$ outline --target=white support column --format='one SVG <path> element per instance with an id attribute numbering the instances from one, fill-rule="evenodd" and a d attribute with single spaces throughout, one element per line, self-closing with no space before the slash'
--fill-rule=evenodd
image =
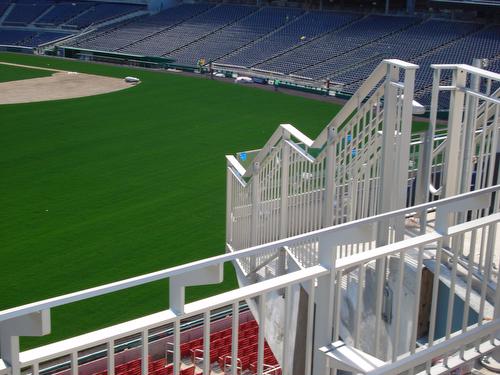
<path id="1" fill-rule="evenodd" d="M 22 316 L 5 320 L 0 323 L 0 357 L 10 369 L 10 375 L 20 375 L 21 372 L 19 354 L 20 352 L 19 337 L 24 336 L 43 336 L 49 334 L 51 329 L 50 310 L 47 309 Z"/>
<path id="2" fill-rule="evenodd" d="M 10 368 L 10 375 L 20 375 L 21 373 L 19 357 L 19 351 L 20 353 L 19 344 L 19 336 L 14 336 L 0 335 L 0 356 L 8 367 Z"/>
<path id="3" fill-rule="evenodd" d="M 323 201 L 324 205 L 323 210 L 322 227 L 327 227 L 333 225 L 334 219 L 333 215 L 334 209 L 335 176 L 335 149 L 334 142 L 336 131 L 333 127 L 329 126 L 328 129 L 325 172 L 325 182 L 324 197 Z"/>
<path id="4" fill-rule="evenodd" d="M 283 146 L 282 150 L 281 171 L 281 188 L 280 192 L 281 196 L 280 207 L 280 238 L 284 238 L 288 237 L 288 211 L 289 179 L 290 157 L 290 147 L 286 140 L 290 139 L 290 134 L 285 131 L 283 135 Z"/>
<path id="5" fill-rule="evenodd" d="M 219 265 L 209 266 L 199 270 L 184 273 L 180 275 L 171 277 L 169 281 L 169 295 L 170 309 L 179 315 L 184 313 L 185 295 L 185 287 L 188 286 L 207 285 L 221 283 L 223 280 L 223 264 L 217 264 Z"/>

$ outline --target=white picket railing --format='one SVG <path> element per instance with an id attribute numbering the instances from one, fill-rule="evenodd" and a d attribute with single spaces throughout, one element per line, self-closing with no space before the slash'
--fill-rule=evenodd
<path id="1" fill-rule="evenodd" d="M 424 133 L 410 135 L 411 123 L 411 104 L 402 99 L 412 97 L 414 67 L 390 60 L 382 63 L 314 142 L 290 125 L 281 125 L 262 149 L 249 153 L 244 168 L 241 153 L 236 156 L 228 156 L 226 243 L 228 249 L 232 251 L 325 227 L 350 221 L 399 208 L 442 198 L 499 183 L 498 166 L 500 121 L 498 116 L 500 109 L 499 91 L 500 75 L 466 65 L 435 65 L 434 87 L 429 127 Z M 444 91 L 449 92 L 450 115 L 446 127 L 437 128 L 437 116 L 440 97 Z M 298 258 L 309 258 L 313 264 L 317 259 L 317 247 L 313 244 L 304 244 L 311 252 L 300 251 Z M 239 263 L 245 273 L 260 269 L 264 258 L 260 264 Z M 443 75 L 451 78 L 449 85 L 443 86 Z M 404 82 L 398 81 L 404 73 Z"/>
<path id="2" fill-rule="evenodd" d="M 392 194 L 384 193 L 383 184 L 406 183 L 408 176 L 408 158 L 411 129 L 413 88 L 416 65 L 397 60 L 384 60 L 314 141 L 289 124 L 279 127 L 261 150 L 251 154 L 251 160 L 244 160 L 240 157 L 227 156 L 227 245 L 237 250 L 321 228 L 354 220 L 405 206 L 405 193 L 400 191 Z M 405 78 L 400 83 L 400 74 Z"/>
<path id="3" fill-rule="evenodd" d="M 272 334 L 265 326 L 269 323 L 270 307 L 283 309 L 287 331 L 277 335 L 283 339 L 280 353 L 275 353 L 280 360 L 282 374 L 291 375 L 299 365 L 306 374 L 323 374 L 326 367 L 344 368 L 345 363 L 333 360 L 318 349 L 341 339 L 344 345 L 378 357 L 382 366 L 372 369 L 373 373 L 390 374 L 407 370 L 434 372 L 443 367 L 433 360 L 441 356 L 450 369 L 497 346 L 496 334 L 500 329 L 499 317 L 500 289 L 488 282 L 488 278 L 477 281 L 474 261 L 461 265 L 456 260 L 462 243 L 487 261 L 482 272 L 491 274 L 498 245 L 496 230 L 500 220 L 499 205 L 500 185 L 492 187 L 323 229 L 117 282 L 6 310 L 0 312 L 1 359 L 0 375 L 39 374 L 46 364 L 69 359 L 71 367 L 66 374 L 90 375 L 78 368 L 79 355 L 99 346 L 108 349 L 108 355 L 102 369 L 113 375 L 115 363 L 114 347 L 117 342 L 132 335 L 143 341 L 137 355 L 142 361 L 142 375 L 147 375 L 151 344 L 147 338 L 159 328 L 169 326 L 173 330 L 169 340 L 175 375 L 181 372 L 180 346 L 183 339 L 181 328 L 183 322 L 199 316 L 203 322 L 198 335 L 204 338 L 203 356 L 208 359 L 210 351 L 210 315 L 222 307 L 231 307 L 232 345 L 232 358 L 238 357 L 238 323 L 240 304 L 245 301 L 258 301 L 259 336 L 257 373 L 264 374 L 264 338 Z M 19 353 L 19 336 L 48 334 L 50 327 L 50 310 L 56 307 L 156 281 L 169 278 L 170 309 L 83 335 Z M 223 263 L 266 257 L 281 251 L 285 254 L 283 273 L 274 277 L 191 303 L 184 303 L 185 286 L 222 282 Z M 406 263 L 412 259 L 416 264 L 415 283 L 418 292 L 422 289 L 422 268 L 434 268 L 435 275 L 432 290 L 428 344 L 416 348 L 416 325 L 411 326 L 411 338 L 407 347 L 398 342 L 404 321 L 417 321 L 420 315 L 418 297 L 411 306 L 412 319 L 401 311 Z M 364 338 L 361 322 L 370 319 L 380 332 L 386 323 L 382 319 L 385 283 L 392 283 L 394 297 L 390 306 L 393 321 L 388 343 L 379 334 Z M 471 325 L 466 317 L 458 329 L 452 325 L 454 303 L 459 283 L 463 290 L 463 301 L 467 311 L 472 307 L 478 311 L 476 321 Z M 318 244 L 318 263 L 309 267 L 297 267 L 294 256 L 286 251 L 313 242 Z M 435 333 L 439 305 L 438 291 L 444 274 L 449 282 L 445 329 L 441 338 Z M 399 240 L 395 234 L 402 222 L 417 221 L 423 215 L 433 218 L 435 225 L 418 228 L 412 236 Z M 356 297 L 347 323 L 343 310 L 352 289 Z M 375 311 L 366 308 L 366 293 L 373 295 Z M 300 325 L 303 329 L 305 340 L 292 340 Z M 238 365 L 235 360 L 228 371 L 233 375 L 238 374 Z M 210 374 L 210 364 L 208 360 L 201 365 L 204 374 Z M 386 357 L 380 350 L 381 344 L 393 348 Z M 461 215 L 465 220 L 456 224 L 449 219 Z M 387 264 L 377 272 L 376 263 Z M 367 283 L 368 278 L 383 282 Z M 372 247 L 369 243 L 387 243 Z M 296 357 L 299 349 L 303 356 Z"/>

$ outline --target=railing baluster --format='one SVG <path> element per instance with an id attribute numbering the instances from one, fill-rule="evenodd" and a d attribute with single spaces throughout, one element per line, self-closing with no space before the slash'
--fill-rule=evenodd
<path id="1" fill-rule="evenodd" d="M 239 322 L 239 303 L 238 301 L 232 304 L 232 333 L 231 356 L 231 375 L 238 375 L 238 362 L 237 364 L 238 358 L 238 344 Z"/>
<path id="2" fill-rule="evenodd" d="M 392 360 L 394 363 L 397 359 L 399 347 L 400 338 L 401 316 L 401 306 L 403 298 L 403 293 L 405 270 L 405 263 L 406 251 L 401 251 L 399 255 L 399 263 L 397 283 L 396 286 L 395 301 L 394 303 L 396 308 L 395 311 L 395 321 L 393 341 L 392 348 L 393 346 L 392 355 Z"/>
<path id="3" fill-rule="evenodd" d="M 108 375 L 114 375 L 115 373 L 115 357 L 114 340 L 111 340 L 107 342 L 107 367 Z"/>
<path id="4" fill-rule="evenodd" d="M 141 371 L 142 375 L 148 375 L 149 369 L 149 359 L 148 361 L 149 353 L 149 345 L 148 334 L 148 330 L 146 329 L 141 332 L 141 339 L 142 343 L 141 350 Z"/>
<path id="5" fill-rule="evenodd" d="M 181 345 L 180 340 L 180 318 L 177 318 L 174 322 L 174 334 L 173 351 L 174 371 L 174 375 L 179 375 L 180 373 L 181 360 L 180 345 Z"/>
<path id="6" fill-rule="evenodd" d="M 204 311 L 203 319 L 204 317 L 203 328 L 203 346 L 204 344 L 203 353 L 203 375 L 210 375 L 210 366 L 211 362 L 210 353 L 210 339 L 211 329 L 210 310 L 205 312 Z"/>
<path id="7" fill-rule="evenodd" d="M 361 321 L 363 309 L 363 296 L 365 277 L 365 265 L 361 264 L 358 268 L 358 280 L 357 293 L 356 310 L 354 327 L 354 346 L 359 348 L 359 343 L 361 331 Z"/>
<path id="8" fill-rule="evenodd" d="M 70 355 L 71 367 L 71 375 L 78 375 L 79 371 L 78 364 L 78 352 L 76 351 L 72 351 Z"/>
<path id="9" fill-rule="evenodd" d="M 440 273 L 442 250 L 443 241 L 441 238 L 437 243 L 435 261 L 434 277 L 433 281 L 432 294 L 431 309 L 429 321 L 430 321 L 428 337 L 428 347 L 432 347 L 434 343 L 436 324 L 437 305 L 438 301 L 437 300 L 439 290 L 440 278 Z M 431 363 L 429 361 L 426 367 L 428 374 L 430 371 Z"/>
<path id="10" fill-rule="evenodd" d="M 305 375 L 311 375 L 312 371 L 313 340 L 314 326 L 315 304 L 315 279 L 311 279 L 308 283 L 308 294 L 307 317 L 307 325 L 306 338 L 305 365 Z"/>
<path id="11" fill-rule="evenodd" d="M 265 333 L 266 299 L 266 295 L 264 292 L 259 298 L 258 305 L 259 303 L 259 319 L 258 342 L 258 346 L 257 369 L 257 374 L 263 374 L 264 354 L 264 345 Z"/>

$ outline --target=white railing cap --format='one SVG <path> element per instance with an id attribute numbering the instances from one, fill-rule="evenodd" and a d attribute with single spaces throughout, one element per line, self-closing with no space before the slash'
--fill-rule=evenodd
<path id="1" fill-rule="evenodd" d="M 431 64 L 431 68 L 436 69 L 461 69 L 469 73 L 474 74 L 480 75 L 481 77 L 488 78 L 493 80 L 500 81 L 500 74 L 484 69 L 476 67 L 466 64 Z"/>
<path id="2" fill-rule="evenodd" d="M 334 234 L 359 225 L 375 223 L 380 220 L 386 220 L 393 217 L 398 217 L 415 212 L 450 204 L 462 200 L 491 193 L 500 190 L 500 184 L 494 186 L 447 198 L 385 213 L 314 231 L 237 251 L 208 258 L 146 274 L 115 282 L 36 302 L 0 311 L 0 322 L 12 318 L 90 298 L 122 290 L 179 275 L 212 266 L 265 252 L 273 251 L 284 246 L 304 241 L 325 233 Z"/>
<path id="3" fill-rule="evenodd" d="M 407 62 L 402 60 L 396 59 L 387 59 L 383 60 L 385 63 L 397 66 L 401 68 L 408 69 L 418 69 L 419 67 L 419 65 Z"/>

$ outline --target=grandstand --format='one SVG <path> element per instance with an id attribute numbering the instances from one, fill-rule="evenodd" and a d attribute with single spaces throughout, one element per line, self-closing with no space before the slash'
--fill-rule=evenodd
<path id="1" fill-rule="evenodd" d="M 285 77 L 300 77 L 319 82 L 330 82 L 341 86 L 344 93 L 352 95 L 381 59 L 398 58 L 414 62 L 423 62 L 422 67 L 417 74 L 417 88 L 416 99 L 429 106 L 428 89 L 431 83 L 430 69 L 424 61 L 435 61 L 434 57 L 441 63 L 470 63 L 473 58 L 485 58 L 495 60 L 500 54 L 500 29 L 495 25 L 480 23 L 396 15 L 369 15 L 340 11 L 321 11 L 293 8 L 261 7 L 225 4 L 184 4 L 151 16 L 147 16 L 61 44 L 70 48 L 122 53 L 132 55 L 165 57 L 173 60 L 175 66 L 196 67 L 200 59 L 224 67 L 228 70 L 242 68 L 281 74 Z"/>
<path id="2" fill-rule="evenodd" d="M 81 31 L 94 25 L 103 24 L 117 20 L 123 17 L 140 15 L 145 13 L 145 6 L 135 4 L 105 3 L 99 3 L 88 1 L 57 1 L 47 0 L 43 1 L 27 0 L 12 1 L 8 0 L 1 0 L 0 5 L 0 45 L 35 47 L 74 35 Z"/>

